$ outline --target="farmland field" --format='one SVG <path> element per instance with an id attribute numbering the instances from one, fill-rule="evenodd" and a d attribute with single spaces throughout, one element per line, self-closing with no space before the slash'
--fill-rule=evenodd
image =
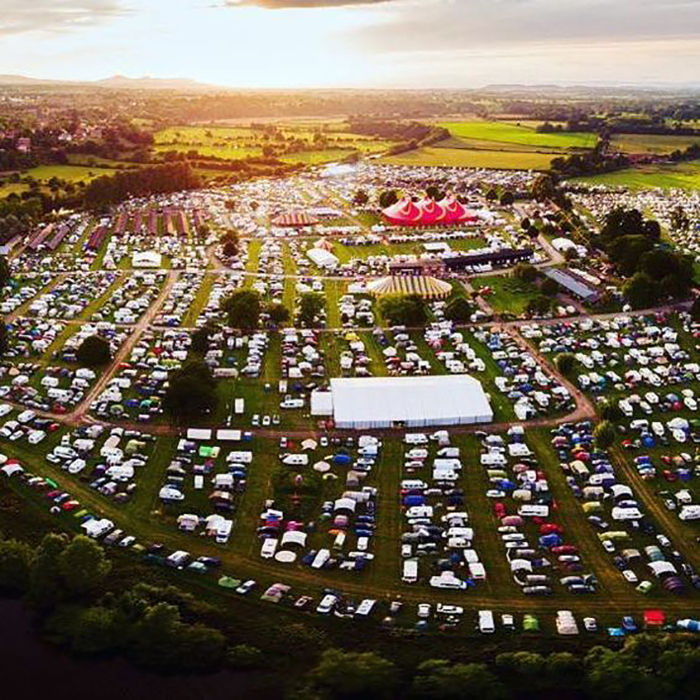
<path id="1" fill-rule="evenodd" d="M 588 184 L 598 184 L 612 186 L 624 186 L 635 190 L 647 188 L 657 188 L 670 189 L 674 188 L 694 190 L 700 188 L 700 161 L 689 161 L 673 165 L 651 165 L 583 178 L 573 180 Z"/>
<path id="2" fill-rule="evenodd" d="M 547 170 L 554 155 L 550 153 L 486 150 L 480 150 L 465 148 L 443 148 L 432 146 L 384 158 L 382 162 L 395 165 L 461 167 L 524 170 Z"/>
<path id="3" fill-rule="evenodd" d="M 463 122 L 442 122 L 437 125 L 449 130 L 452 135 L 459 138 L 475 139 L 484 141 L 562 149 L 575 148 L 593 148 L 597 139 L 596 134 L 573 132 L 549 133 L 538 133 L 533 126 L 527 126 L 501 122 L 475 121 L 465 121 Z"/>
<path id="4" fill-rule="evenodd" d="M 619 150 L 625 153 L 644 153 L 663 154 L 672 152 L 675 150 L 682 150 L 695 143 L 700 143 L 700 137 L 665 135 L 629 134 L 616 134 L 611 140 L 611 145 L 613 149 Z"/>

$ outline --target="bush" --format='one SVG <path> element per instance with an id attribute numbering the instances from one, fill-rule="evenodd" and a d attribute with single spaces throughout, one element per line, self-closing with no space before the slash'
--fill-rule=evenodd
<path id="1" fill-rule="evenodd" d="M 381 298 L 379 304 L 382 315 L 393 325 L 418 326 L 423 326 L 427 321 L 428 316 L 426 306 L 424 300 L 420 297 L 416 295 L 400 296 L 402 295 L 390 295 Z"/>
<path id="2" fill-rule="evenodd" d="M 450 299 L 445 308 L 445 318 L 454 322 L 468 322 L 472 314 L 472 307 L 464 297 L 460 296 Z"/>
<path id="3" fill-rule="evenodd" d="M 93 367 L 101 366 L 109 363 L 111 359 L 111 351 L 109 342 L 105 339 L 95 334 L 84 339 L 77 351 L 77 360 L 82 366 Z"/>

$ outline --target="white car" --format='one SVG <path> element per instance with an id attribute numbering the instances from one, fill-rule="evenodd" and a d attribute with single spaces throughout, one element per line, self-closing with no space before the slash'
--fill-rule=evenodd
<path id="1" fill-rule="evenodd" d="M 632 584 L 636 584 L 638 582 L 638 578 L 636 574 L 632 570 L 628 569 L 623 569 L 621 572 L 626 581 Z"/>
<path id="2" fill-rule="evenodd" d="M 597 632 L 597 623 L 596 618 L 592 617 L 584 617 L 583 620 L 584 627 L 587 632 Z"/>
<path id="3" fill-rule="evenodd" d="M 513 614 L 502 614 L 501 616 L 502 626 L 507 629 L 515 629 L 515 620 Z"/>
<path id="4" fill-rule="evenodd" d="M 495 489 L 491 489 L 486 492 L 486 496 L 489 498 L 505 498 L 506 494 L 504 491 Z"/>
<path id="5" fill-rule="evenodd" d="M 426 619 L 430 617 L 431 613 L 431 605 L 428 603 L 422 603 L 418 605 L 417 616 L 422 619 Z"/>
<path id="6" fill-rule="evenodd" d="M 614 553 L 615 551 L 615 547 L 613 543 L 609 540 L 602 540 L 602 545 L 606 552 L 610 553 Z"/>
<path id="7" fill-rule="evenodd" d="M 436 607 L 436 613 L 446 615 L 461 615 L 464 613 L 464 609 L 461 606 L 445 604 L 438 603 Z"/>

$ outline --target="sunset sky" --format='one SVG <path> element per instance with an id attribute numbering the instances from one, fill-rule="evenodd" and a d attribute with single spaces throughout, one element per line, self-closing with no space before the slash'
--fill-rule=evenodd
<path id="1" fill-rule="evenodd" d="M 208 83 L 237 87 L 477 87 L 491 83 L 700 83 L 700 0 L 0 0 L 0 73 L 63 79 L 98 79 L 114 75 L 189 78 Z"/>

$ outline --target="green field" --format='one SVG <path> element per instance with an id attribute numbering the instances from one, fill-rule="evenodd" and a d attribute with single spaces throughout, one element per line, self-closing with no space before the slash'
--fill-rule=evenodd
<path id="1" fill-rule="evenodd" d="M 23 173 L 22 177 L 30 176 L 39 181 L 47 181 L 54 177 L 73 182 L 91 180 L 102 175 L 112 175 L 114 170 L 96 167 L 89 167 L 70 165 L 44 165 L 29 170 Z"/>
<path id="2" fill-rule="evenodd" d="M 534 285 L 511 276 L 493 275 L 494 276 L 477 277 L 472 280 L 472 285 L 477 292 L 484 287 L 490 287 L 493 292 L 484 296 L 484 298 L 496 313 L 508 312 L 517 315 L 524 313 L 529 301 L 537 296 L 538 292 Z"/>
<path id="3" fill-rule="evenodd" d="M 277 129 L 276 134 L 269 135 L 259 129 L 246 126 L 218 126 L 214 127 L 192 126 L 169 127 L 156 133 L 154 150 L 158 152 L 173 151 L 184 152 L 195 151 L 203 157 L 216 157 L 233 160 L 262 156 L 264 146 L 270 146 L 274 148 L 278 158 L 284 162 L 310 164 L 328 162 L 340 159 L 353 152 L 374 153 L 384 151 L 391 143 L 367 136 L 355 134 L 344 130 L 345 124 L 319 121 L 318 123 L 269 123 Z M 306 150 L 312 145 L 318 144 L 318 148 Z"/>
<path id="4" fill-rule="evenodd" d="M 532 125 L 520 125 L 504 122 L 476 121 L 462 121 L 458 122 L 442 122 L 437 125 L 449 130 L 452 135 L 459 138 L 474 139 L 483 141 L 561 149 L 576 148 L 584 149 L 593 147 L 597 139 L 596 135 L 592 133 L 571 132 L 551 133 L 538 133 Z"/>
<path id="5" fill-rule="evenodd" d="M 700 188 L 700 159 L 672 165 L 654 165 L 644 166 L 583 178 L 577 178 L 572 181 L 588 184 L 598 184 L 610 186 L 624 186 L 634 190 L 649 188 L 657 188 L 670 189 L 674 188 L 694 190 Z"/>
<path id="6" fill-rule="evenodd" d="M 525 170 L 547 170 L 554 155 L 550 153 L 486 150 L 480 150 L 465 148 L 442 148 L 433 146 L 422 148 L 393 156 L 383 158 L 382 162 L 394 165 L 460 167 Z"/>

